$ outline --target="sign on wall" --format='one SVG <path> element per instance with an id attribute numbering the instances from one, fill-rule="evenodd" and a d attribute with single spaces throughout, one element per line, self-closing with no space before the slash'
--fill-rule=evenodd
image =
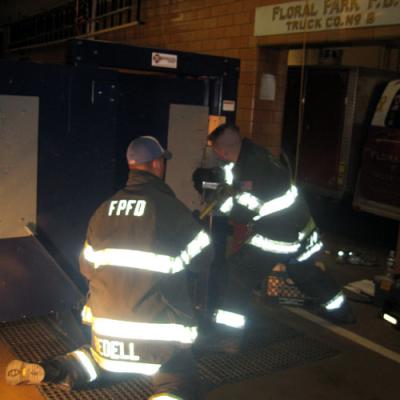
<path id="1" fill-rule="evenodd" d="M 255 23 L 255 36 L 273 35 L 332 30 L 361 28 L 400 24 L 400 0 L 307 0 L 284 3 L 256 8 Z"/>

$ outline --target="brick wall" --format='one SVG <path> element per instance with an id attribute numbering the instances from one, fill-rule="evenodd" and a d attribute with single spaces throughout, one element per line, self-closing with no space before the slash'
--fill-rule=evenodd
<path id="1" fill-rule="evenodd" d="M 273 35 L 256 38 L 253 36 L 255 9 L 259 6 L 283 3 L 287 0 L 147 0 L 142 2 L 142 25 L 132 26 L 95 36 L 99 39 L 121 42 L 150 47 L 156 47 L 240 58 L 241 64 L 236 122 L 240 127 L 243 134 L 268 147 L 275 153 L 279 153 L 280 148 L 287 64 L 287 47 L 301 44 L 305 38 L 304 33 L 296 33 L 289 35 Z M 332 43 L 391 38 L 398 38 L 400 34 L 400 25 L 371 28 L 309 32 L 306 39 L 308 43 Z M 37 49 L 23 54 L 38 62 L 63 62 L 63 48 L 59 46 L 52 46 L 48 48 Z M 277 93 L 275 101 L 258 100 L 259 81 L 262 73 L 274 74 L 276 78 Z"/>

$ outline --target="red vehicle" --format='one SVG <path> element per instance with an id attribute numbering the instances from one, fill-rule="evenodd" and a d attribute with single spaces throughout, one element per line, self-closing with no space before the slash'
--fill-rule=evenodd
<path id="1" fill-rule="evenodd" d="M 366 143 L 363 150 L 362 161 L 357 188 L 354 198 L 353 204 L 355 208 L 393 219 L 400 220 L 400 80 L 392 80 L 387 85 L 379 101 L 374 114 Z"/>

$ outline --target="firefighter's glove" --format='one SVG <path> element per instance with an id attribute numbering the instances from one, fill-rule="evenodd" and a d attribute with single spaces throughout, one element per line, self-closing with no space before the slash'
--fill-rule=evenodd
<path id="1" fill-rule="evenodd" d="M 215 209 L 219 209 L 220 205 L 224 203 L 226 199 L 232 196 L 234 196 L 240 191 L 234 186 L 228 185 L 225 183 L 221 183 L 218 187 L 210 196 L 208 200 L 207 204 L 203 209 L 200 214 L 200 219 L 203 219 Z"/>
<path id="2" fill-rule="evenodd" d="M 221 183 L 215 191 L 213 198 L 219 205 L 223 203 L 226 199 L 232 196 L 235 196 L 240 190 L 234 186 L 226 184 L 227 183 Z"/>
<path id="3" fill-rule="evenodd" d="M 192 179 L 195 190 L 201 194 L 204 192 L 203 186 L 203 182 L 206 182 L 218 184 L 223 182 L 223 174 L 221 169 L 217 167 L 213 168 L 204 168 L 200 167 L 195 169 L 192 175 Z"/>

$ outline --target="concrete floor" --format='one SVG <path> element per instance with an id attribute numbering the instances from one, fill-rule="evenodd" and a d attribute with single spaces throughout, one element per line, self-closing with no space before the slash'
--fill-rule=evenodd
<path id="1" fill-rule="evenodd" d="M 306 323 L 301 319 L 289 315 L 288 320 L 298 328 L 305 329 L 308 333 L 312 332 L 314 336 L 336 347 L 341 352 L 338 356 L 297 368 L 292 368 L 273 374 L 248 381 L 238 383 L 234 385 L 227 385 L 216 390 L 209 395 L 208 400 L 227 399 L 278 399 L 282 400 L 305 399 L 327 399 L 372 400 L 397 398 L 398 394 L 397 382 L 400 371 L 400 365 L 375 353 L 358 346 L 318 328 L 313 323 Z"/>
<path id="2" fill-rule="evenodd" d="M 208 400 L 270 399 L 289 400 L 313 399 L 334 400 L 381 400 L 399 397 L 400 371 L 400 331 L 379 318 L 379 307 L 369 304 L 351 302 L 358 323 L 338 328 L 300 309 L 290 309 L 279 307 L 264 306 L 266 319 L 269 315 L 335 348 L 340 352 L 337 356 L 303 366 L 289 369 L 247 381 L 220 387 L 209 394 Z M 307 199 L 310 205 L 311 211 L 324 237 L 324 250 L 320 257 L 328 272 L 342 285 L 362 279 L 370 279 L 385 272 L 386 257 L 390 249 L 396 249 L 398 222 L 354 211 L 348 201 L 337 202 L 308 194 Z M 339 249 L 361 252 L 365 256 L 376 259 L 376 266 L 341 264 L 336 262 L 336 254 Z"/>
<path id="3" fill-rule="evenodd" d="M 373 305 L 350 302 L 357 317 L 357 324 L 339 327 L 340 335 L 334 332 L 337 327 L 301 309 L 291 309 L 264 305 L 265 317 L 272 316 L 292 327 L 337 349 L 340 353 L 336 356 L 302 366 L 289 369 L 247 381 L 220 387 L 209 394 L 208 400 L 264 399 L 295 400 L 303 399 L 328 400 L 346 399 L 353 400 L 381 400 L 398 397 L 399 389 L 397 385 L 400 377 L 400 332 L 379 318 L 379 308 Z M 384 271 L 385 248 L 365 246 L 334 237 L 328 235 L 325 239 L 325 254 L 321 257 L 330 273 L 342 284 L 363 279 L 369 279 Z M 336 264 L 334 255 L 336 248 L 342 248 L 351 245 L 352 249 L 364 252 L 378 257 L 378 266 L 369 267 L 346 264 Z M 395 356 L 396 362 L 386 356 Z"/>

